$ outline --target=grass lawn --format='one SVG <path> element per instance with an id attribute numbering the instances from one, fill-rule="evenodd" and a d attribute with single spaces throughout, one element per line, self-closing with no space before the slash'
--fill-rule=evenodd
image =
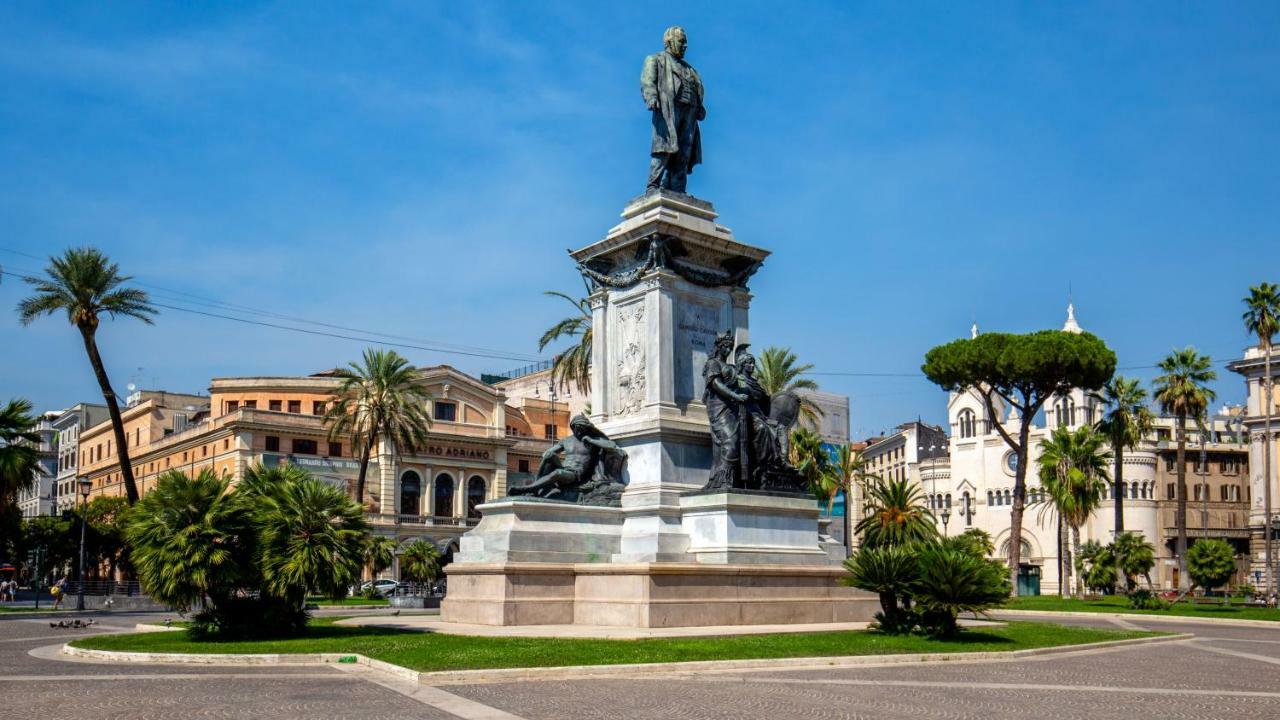
<path id="1" fill-rule="evenodd" d="M 674 638 L 631 640 L 597 640 L 471 637 L 332 625 L 335 618 L 313 619 L 308 635 L 302 638 L 251 642 L 193 642 L 182 632 L 98 636 L 74 641 L 76 647 L 119 651 L 203 653 L 357 653 L 420 671 L 719 660 L 952 652 L 1007 651 L 1150 636 L 1156 633 L 1104 630 L 1015 621 L 1007 626 L 968 631 L 949 641 L 913 636 L 889 636 L 867 631 L 745 636 L 713 638 Z"/>
<path id="2" fill-rule="evenodd" d="M 1130 608 L 1127 597 L 1121 596 L 1104 596 L 1094 599 L 1072 599 L 1055 596 L 1025 596 L 1010 599 L 1004 607 L 1009 609 L 1060 612 L 1077 612 L 1129 613 L 1159 615 L 1182 616 L 1208 619 L 1223 618 L 1275 621 L 1280 622 L 1280 609 L 1273 609 L 1233 605 L 1195 604 L 1188 600 L 1178 603 L 1167 609 L 1157 610 L 1137 610 Z"/>
<path id="3" fill-rule="evenodd" d="M 331 598 L 319 597 L 309 597 L 306 603 L 316 605 L 320 607 L 359 605 L 374 606 L 389 606 L 389 602 L 388 598 L 369 599 L 361 597 L 347 597 L 336 600 Z"/>

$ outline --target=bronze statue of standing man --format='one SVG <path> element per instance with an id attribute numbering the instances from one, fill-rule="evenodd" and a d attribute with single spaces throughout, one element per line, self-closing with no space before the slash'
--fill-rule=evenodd
<path id="1" fill-rule="evenodd" d="M 641 79 L 642 97 L 652 113 L 652 127 L 651 165 L 647 190 L 666 189 L 682 193 L 686 192 L 687 176 L 702 159 L 698 122 L 705 118 L 702 83 L 696 70 L 684 60 L 687 39 L 683 28 L 673 26 L 664 32 L 664 51 L 649 56 L 645 59 Z"/>

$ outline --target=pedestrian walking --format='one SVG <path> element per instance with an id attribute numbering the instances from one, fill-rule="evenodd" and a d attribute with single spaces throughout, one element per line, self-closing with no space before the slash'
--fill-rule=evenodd
<path id="1" fill-rule="evenodd" d="M 66 578 L 64 577 L 56 582 L 50 591 L 54 601 L 53 604 L 53 609 L 61 609 L 63 601 L 65 597 L 65 592 Z"/>

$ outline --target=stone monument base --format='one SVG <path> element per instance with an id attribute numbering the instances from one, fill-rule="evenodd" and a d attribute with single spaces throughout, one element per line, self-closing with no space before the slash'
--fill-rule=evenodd
<path id="1" fill-rule="evenodd" d="M 492 563 L 455 563 L 446 568 L 450 590 L 442 604 L 442 619 L 448 622 L 488 625 L 574 624 L 578 625 L 656 628 L 705 626 L 866 622 L 872 620 L 880 605 L 874 595 L 838 584 L 846 572 L 840 566 L 747 564 L 690 563 Z"/>

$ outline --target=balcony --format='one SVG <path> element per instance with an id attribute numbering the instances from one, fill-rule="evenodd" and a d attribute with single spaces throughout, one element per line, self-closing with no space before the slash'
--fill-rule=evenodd
<path id="1" fill-rule="evenodd" d="M 402 525 L 459 528 L 468 528 L 473 527 L 479 522 L 479 518 L 465 518 L 423 515 L 380 513 L 365 512 L 365 517 L 371 524 L 383 526 L 391 525 L 398 526 Z"/>

